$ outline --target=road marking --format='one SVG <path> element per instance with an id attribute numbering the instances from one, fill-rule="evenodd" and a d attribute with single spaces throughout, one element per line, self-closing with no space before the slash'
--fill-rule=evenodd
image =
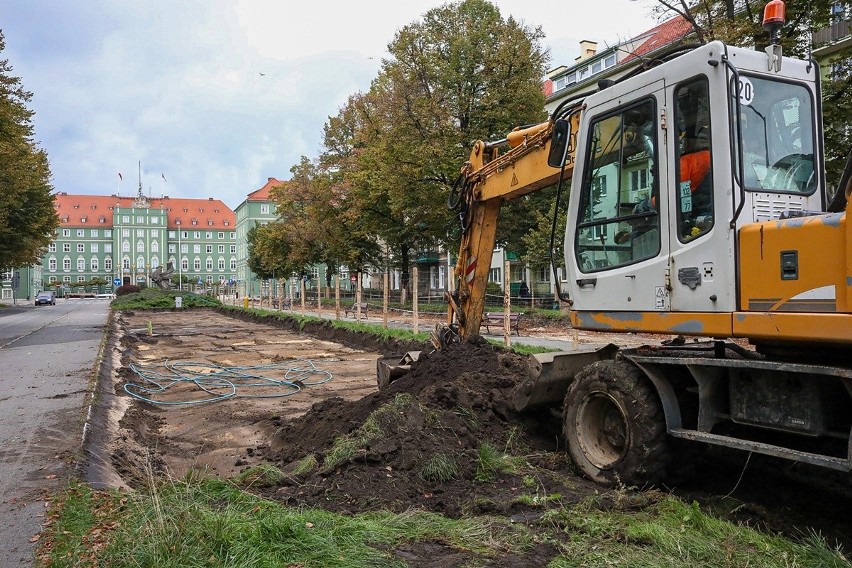
<path id="1" fill-rule="evenodd" d="M 20 336 L 13 339 L 2 345 L 0 345 L 0 349 L 2 349 L 50 325 L 71 314 L 77 310 L 73 310 L 62 315 L 55 319 L 48 322 L 43 325 L 28 332 Z"/>

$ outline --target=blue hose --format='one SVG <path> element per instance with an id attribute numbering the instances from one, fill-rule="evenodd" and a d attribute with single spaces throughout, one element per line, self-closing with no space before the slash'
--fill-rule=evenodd
<path id="1" fill-rule="evenodd" d="M 321 384 L 332 380 L 332 373 L 316 366 L 312 359 L 293 359 L 264 365 L 230 367 L 208 362 L 178 361 L 152 365 L 131 364 L 130 369 L 141 379 L 140 383 L 125 383 L 124 389 L 131 397 L 156 405 L 190 405 L 216 402 L 236 397 L 247 398 L 274 398 L 290 396 L 299 392 L 303 387 Z M 159 400 L 152 397 L 159 395 L 184 396 L 179 400 Z M 251 393 L 261 388 L 273 389 L 273 392 Z M 264 373 L 280 376 L 284 378 L 275 378 Z M 173 395 L 176 390 L 180 390 L 180 395 Z"/>

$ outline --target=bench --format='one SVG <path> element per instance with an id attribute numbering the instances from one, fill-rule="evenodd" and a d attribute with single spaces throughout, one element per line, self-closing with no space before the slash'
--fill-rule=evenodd
<path id="1" fill-rule="evenodd" d="M 357 304 L 353 304 L 350 306 L 346 306 L 344 309 L 345 316 L 349 318 L 350 312 L 353 316 L 357 314 Z M 361 302 L 360 305 L 361 314 L 365 317 L 367 316 L 368 308 L 368 304 L 365 302 Z"/>
<path id="2" fill-rule="evenodd" d="M 501 312 L 491 313 L 493 312 L 486 312 L 480 325 L 486 327 L 486 332 L 490 334 L 490 327 L 493 326 L 502 329 L 504 325 L 504 318 L 505 314 Z M 515 334 L 519 336 L 519 323 L 522 313 L 510 313 L 509 318 L 510 334 L 513 330 Z"/>

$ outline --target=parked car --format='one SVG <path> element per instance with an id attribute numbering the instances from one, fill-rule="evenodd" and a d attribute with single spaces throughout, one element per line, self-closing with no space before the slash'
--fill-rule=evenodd
<path id="1" fill-rule="evenodd" d="M 55 305 L 56 301 L 54 292 L 50 291 L 42 291 L 37 294 L 35 298 L 35 306 L 44 305 Z"/>

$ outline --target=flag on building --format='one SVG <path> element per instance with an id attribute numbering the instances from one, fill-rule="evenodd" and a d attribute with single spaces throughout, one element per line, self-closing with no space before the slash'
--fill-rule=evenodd
<path id="1" fill-rule="evenodd" d="M 120 180 L 123 180 L 123 176 L 122 176 L 121 172 L 118 172 L 118 176 Z"/>
<path id="2" fill-rule="evenodd" d="M 166 182 L 167 182 L 167 181 L 164 174 L 161 174 L 162 179 Z"/>

